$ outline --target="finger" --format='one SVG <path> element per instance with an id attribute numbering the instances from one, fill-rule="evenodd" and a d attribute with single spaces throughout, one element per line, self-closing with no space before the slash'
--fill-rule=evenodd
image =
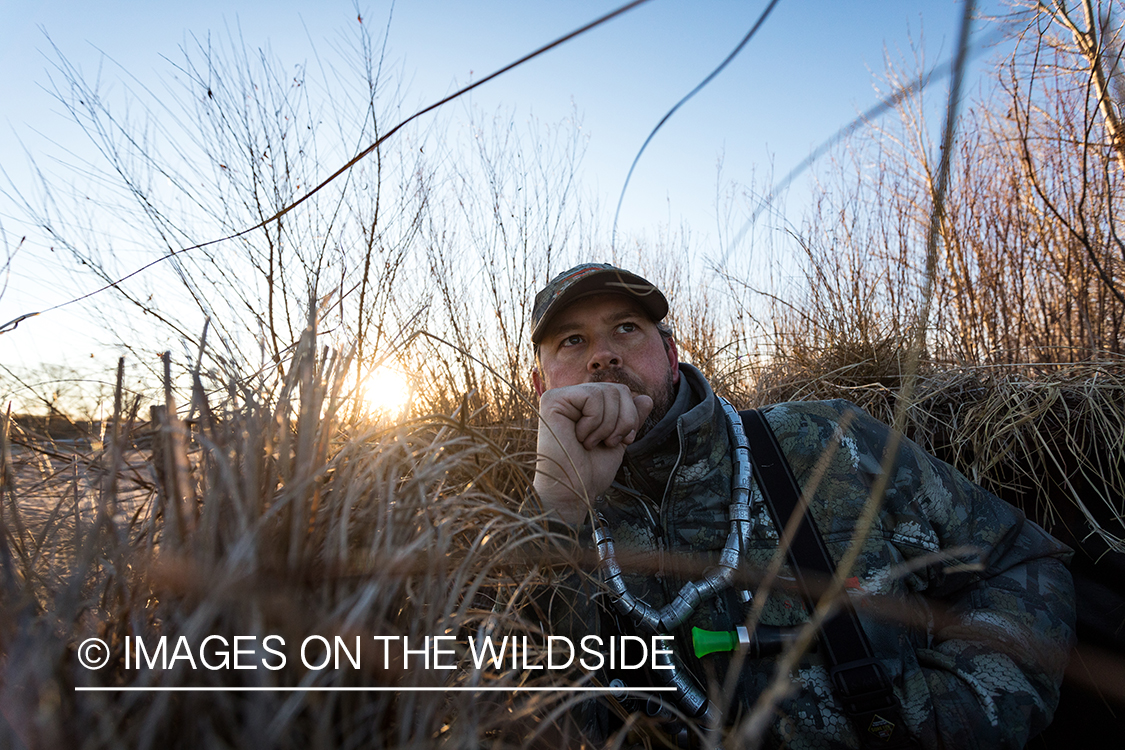
<path id="1" fill-rule="evenodd" d="M 640 424 L 637 418 L 637 413 L 632 394 L 626 387 L 622 387 L 620 394 L 622 398 L 618 418 L 612 432 L 605 440 L 605 444 L 610 447 L 617 447 L 623 444 L 628 445 L 635 436 L 636 431 Z"/>
<path id="2" fill-rule="evenodd" d="M 602 422 L 605 409 L 605 395 L 598 389 L 583 388 L 576 390 L 574 397 L 574 403 L 578 408 L 578 413 L 573 419 L 575 436 L 578 442 L 584 445 L 592 432 L 598 428 Z"/>
<path id="3" fill-rule="evenodd" d="M 580 439 L 586 450 L 593 450 L 604 443 L 610 447 L 616 447 L 616 443 L 610 443 L 618 429 L 623 402 L 622 395 L 617 387 L 596 389 L 600 400 L 599 418 L 596 424 L 592 424 L 586 435 Z"/>
<path id="4" fill-rule="evenodd" d="M 630 444 L 634 441 L 650 410 L 652 401 L 648 396 L 633 396 L 632 392 L 623 385 L 620 391 L 622 398 L 619 416 L 614 431 L 605 441 L 606 445 L 613 447 Z M 646 407 L 643 413 L 639 412 L 637 406 L 638 402 Z"/>
<path id="5" fill-rule="evenodd" d="M 624 441 L 627 445 L 633 443 L 641 427 L 652 411 L 654 404 L 652 398 L 646 395 L 639 395 L 631 397 L 636 412 L 635 427 L 626 437 Z"/>

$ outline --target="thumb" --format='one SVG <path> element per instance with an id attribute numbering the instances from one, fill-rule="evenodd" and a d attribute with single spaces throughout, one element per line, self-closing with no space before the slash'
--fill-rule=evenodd
<path id="1" fill-rule="evenodd" d="M 638 414 L 638 432 L 640 427 L 648 417 L 654 407 L 653 399 L 647 395 L 637 395 L 633 397 L 633 401 Z"/>

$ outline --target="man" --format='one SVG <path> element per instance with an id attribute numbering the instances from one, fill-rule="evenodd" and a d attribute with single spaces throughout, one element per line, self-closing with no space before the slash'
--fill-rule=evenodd
<path id="1" fill-rule="evenodd" d="M 856 526 L 881 473 L 884 449 L 898 442 L 881 508 L 848 575 L 849 597 L 873 656 L 861 665 L 883 674 L 892 707 L 862 716 L 836 686 L 824 646 L 805 656 L 791 673 L 795 689 L 771 719 L 765 745 L 793 747 L 1020 747 L 1051 720 L 1073 632 L 1073 588 L 1065 564 L 1070 551 L 1012 508 L 908 441 L 849 403 L 834 401 L 779 404 L 762 411 L 800 487 L 814 487 L 808 513 L 836 565 L 855 539 Z M 668 674 L 653 669 L 647 679 L 676 687 L 677 710 L 706 724 L 722 715 L 707 691 L 723 684 L 732 654 L 695 655 L 691 628 L 733 632 L 751 613 L 754 592 L 740 590 L 729 568 L 764 571 L 779 546 L 778 530 L 757 483 L 741 477 L 748 454 L 733 409 L 719 401 L 698 369 L 679 361 L 671 331 L 662 324 L 669 302 L 655 286 L 635 274 L 604 264 L 583 264 L 556 277 L 537 295 L 533 312 L 534 384 L 541 401 L 535 486 L 545 508 L 597 546 L 604 583 L 595 594 L 596 612 L 578 610 L 562 628 L 611 635 L 664 633 L 675 637 Z M 725 720 L 729 725 L 748 712 L 774 676 L 776 657 L 764 656 L 743 663 Z M 760 606 L 759 629 L 775 633 L 808 621 L 808 609 L 799 589 L 777 585 Z M 600 712 L 588 715 L 587 731 L 611 731 L 605 703 Z M 635 687 L 637 675 L 601 674 Z M 622 571 L 626 556 L 651 562 Z M 801 574 L 786 566 L 781 570 L 782 583 Z"/>

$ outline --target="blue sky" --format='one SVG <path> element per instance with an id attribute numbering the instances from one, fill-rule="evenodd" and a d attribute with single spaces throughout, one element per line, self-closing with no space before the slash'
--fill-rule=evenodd
<path id="1" fill-rule="evenodd" d="M 723 159 L 723 178 L 741 183 L 783 175 L 819 143 L 878 100 L 871 83 L 884 67 L 885 56 L 913 59 L 912 45 L 921 46 L 930 65 L 950 56 L 962 4 L 932 0 L 784 0 L 740 57 L 670 120 L 645 152 L 626 194 L 621 225 L 626 232 L 655 231 L 660 225 L 687 226 L 703 252 L 715 251 L 716 166 Z M 239 29 L 250 47 L 268 47 L 277 58 L 296 64 L 311 60 L 314 48 L 329 57 L 358 14 L 351 2 L 234 1 L 182 3 L 129 1 L 7 0 L 0 7 L 0 26 L 6 30 L 1 53 L 0 163 L 19 192 L 32 190 L 25 150 L 42 162 L 61 145 L 81 156 L 88 148 L 46 89 L 55 46 L 89 77 L 97 75 L 110 93 L 128 76 L 157 90 L 189 37 Z M 645 137 L 663 114 L 730 52 L 767 4 L 760 0 L 655 0 L 475 91 L 472 103 L 485 113 L 504 108 L 517 123 L 533 116 L 548 124 L 577 113 L 589 141 L 580 176 L 586 189 L 599 196 L 607 225 L 629 166 Z M 616 6 L 618 2 L 538 0 L 475 2 L 399 0 L 390 17 L 388 56 L 404 73 L 407 109 L 427 104 Z M 0 363 L 28 366 L 40 361 L 71 363 L 116 356 L 99 344 L 80 305 L 31 319 L 0 339 Z M 66 275 L 32 234 L 13 262 L 6 292 L 0 299 L 0 322 L 61 302 L 95 285 Z M 10 249 L 28 232 L 17 209 L 0 195 L 0 219 Z M 364 23 L 386 27 L 391 3 L 360 3 Z M 985 68 L 978 62 L 971 71 L 968 88 L 981 87 Z M 447 122 L 455 122 L 465 109 L 455 104 Z M 931 100 L 944 101 L 944 83 Z M 799 191 L 790 194 L 789 201 L 800 205 Z"/>

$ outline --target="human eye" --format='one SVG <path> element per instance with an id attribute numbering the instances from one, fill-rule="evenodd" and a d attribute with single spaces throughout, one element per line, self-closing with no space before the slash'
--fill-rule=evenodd
<path id="1" fill-rule="evenodd" d="M 559 347 L 569 347 L 581 344 L 583 340 L 581 336 L 577 334 L 573 334 L 563 338 L 560 342 Z"/>
<path id="2" fill-rule="evenodd" d="M 633 322 L 624 322 L 618 325 L 617 330 L 622 333 L 630 333 L 638 330 L 637 324 Z"/>

